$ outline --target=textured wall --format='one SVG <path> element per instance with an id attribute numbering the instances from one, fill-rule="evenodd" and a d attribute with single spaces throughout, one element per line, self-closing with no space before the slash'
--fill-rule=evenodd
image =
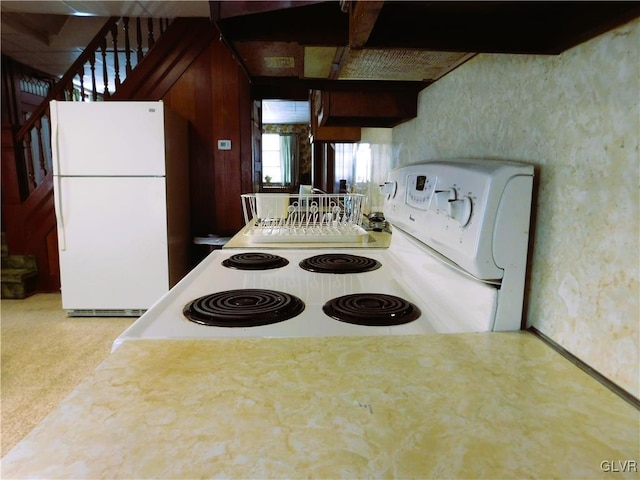
<path id="1" fill-rule="evenodd" d="M 419 94 L 419 117 L 394 128 L 388 164 L 392 167 L 416 161 L 467 156 L 510 159 L 532 163 L 537 166 L 538 195 L 528 314 L 528 322 L 587 363 L 636 396 L 640 396 L 639 375 L 639 203 L 640 21 L 635 21 L 556 56 L 479 55 Z"/>

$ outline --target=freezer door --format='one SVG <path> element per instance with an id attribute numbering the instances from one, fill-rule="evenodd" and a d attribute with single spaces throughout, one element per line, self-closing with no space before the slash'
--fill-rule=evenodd
<path id="1" fill-rule="evenodd" d="M 54 188 L 59 241 L 62 303 L 64 309 L 97 309 L 101 310 L 118 309 L 147 309 L 169 289 L 165 182 L 163 178 L 124 178 L 56 177 L 54 181 Z"/>
<path id="2" fill-rule="evenodd" d="M 164 109 L 162 102 L 65 102 L 51 101 L 51 111 L 53 169 L 54 175 L 93 176 L 165 176 L 165 164 Z"/>

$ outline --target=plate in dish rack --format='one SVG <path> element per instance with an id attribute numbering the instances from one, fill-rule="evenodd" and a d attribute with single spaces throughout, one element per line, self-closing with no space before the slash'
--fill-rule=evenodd
<path id="1" fill-rule="evenodd" d="M 249 238 L 250 243 L 283 243 L 306 242 L 311 243 L 320 242 L 343 243 L 365 242 L 368 237 L 368 233 L 361 227 L 353 225 L 341 225 L 336 227 L 327 226 L 317 227 L 300 227 L 278 226 L 269 227 L 263 226 L 249 228 L 244 234 Z"/>

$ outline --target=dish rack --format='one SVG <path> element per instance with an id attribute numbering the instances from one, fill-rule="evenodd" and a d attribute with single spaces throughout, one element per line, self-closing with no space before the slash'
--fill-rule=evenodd
<path id="1" fill-rule="evenodd" d="M 361 227 L 366 197 L 361 194 L 314 194 L 258 193 L 241 195 L 245 223 L 247 227 L 244 233 L 252 243 L 291 242 L 361 242 L 368 238 L 367 232 Z"/>

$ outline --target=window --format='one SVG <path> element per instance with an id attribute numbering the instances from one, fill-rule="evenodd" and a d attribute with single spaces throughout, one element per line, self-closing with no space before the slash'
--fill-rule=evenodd
<path id="1" fill-rule="evenodd" d="M 334 191 L 340 191 L 340 181 L 345 180 L 347 191 L 356 192 L 372 180 L 370 172 L 371 166 L 371 156 L 370 145 L 367 143 L 359 143 L 357 144 L 335 144 L 335 151 L 334 170 L 335 180 Z"/>
<path id="2" fill-rule="evenodd" d="M 280 134 L 262 134 L 262 157 L 263 179 L 264 183 L 271 183 L 282 184 L 282 175 L 280 157 Z"/>
<path id="3" fill-rule="evenodd" d="M 263 182 L 281 185 L 291 185 L 297 177 L 298 138 L 296 134 L 262 134 L 262 156 Z"/>

